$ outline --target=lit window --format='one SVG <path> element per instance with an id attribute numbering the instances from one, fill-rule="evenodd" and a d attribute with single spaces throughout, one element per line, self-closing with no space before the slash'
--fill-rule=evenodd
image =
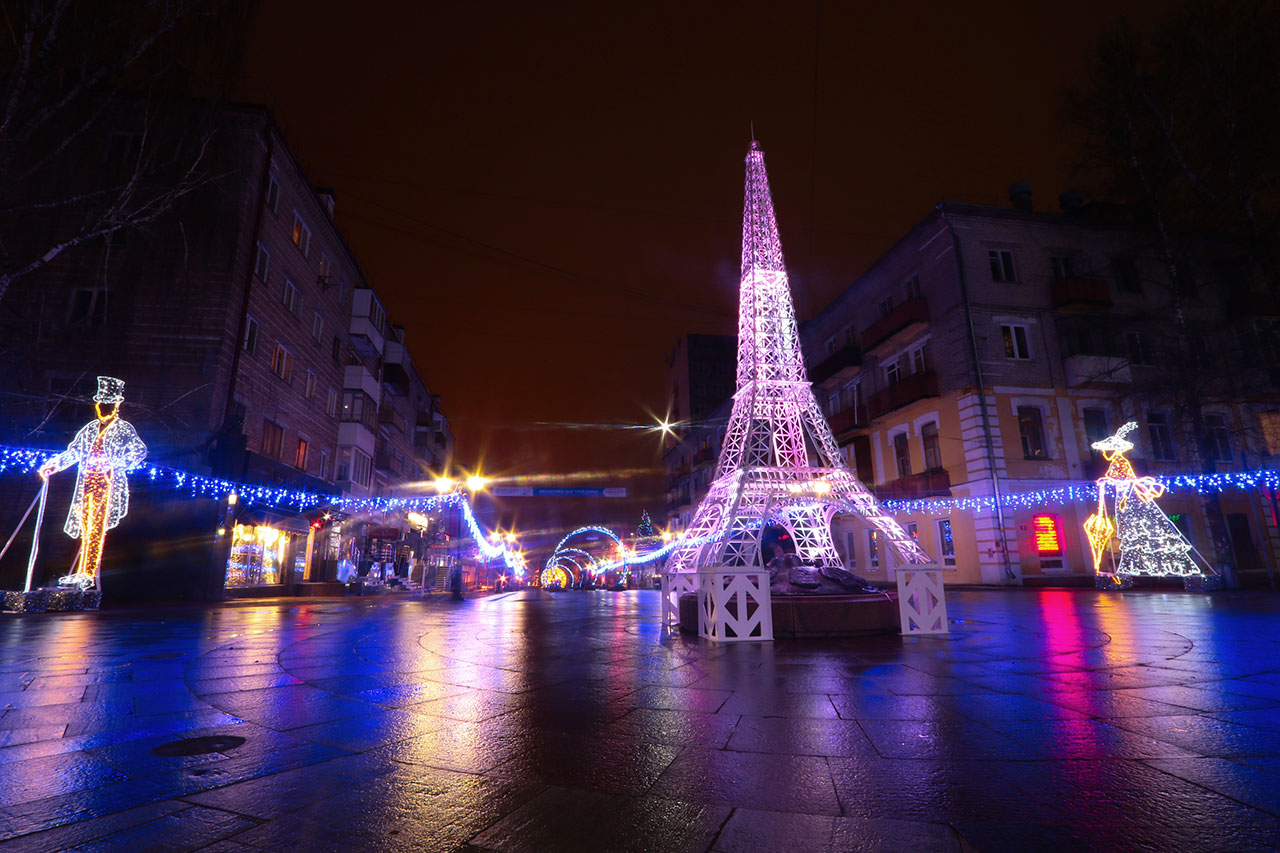
<path id="1" fill-rule="evenodd" d="M 275 459 L 280 458 L 283 442 L 283 427 L 269 420 L 265 420 L 263 430 L 262 451 L 265 456 Z"/>
<path id="2" fill-rule="evenodd" d="M 286 381 L 290 381 L 292 374 L 292 356 L 290 352 L 284 348 L 281 344 L 277 343 L 272 355 L 271 368 L 276 375 Z"/>
<path id="3" fill-rule="evenodd" d="M 299 214 L 295 212 L 291 238 L 294 243 L 302 252 L 304 256 L 308 255 L 311 232 L 302 220 Z"/>
<path id="4" fill-rule="evenodd" d="M 305 471 L 307 466 L 308 448 L 308 442 L 304 439 L 299 439 L 295 454 L 294 466 Z"/>
<path id="5" fill-rule="evenodd" d="M 1028 342 L 1027 327 L 1020 325 L 1002 325 L 1001 330 L 1006 358 L 1023 360 L 1031 358 Z"/>
<path id="6" fill-rule="evenodd" d="M 1031 460 L 1048 458 L 1046 450 L 1041 409 L 1034 406 L 1019 406 L 1017 412 L 1021 441 L 1025 459 Z"/>
<path id="7" fill-rule="evenodd" d="M 868 531 L 869 553 L 869 563 L 871 571 L 878 571 L 879 564 L 878 541 L 878 531 L 873 529 Z"/>
<path id="8" fill-rule="evenodd" d="M 937 523 L 939 535 L 939 550 L 944 566 L 956 566 L 955 549 L 951 523 L 951 519 L 939 519 Z"/>

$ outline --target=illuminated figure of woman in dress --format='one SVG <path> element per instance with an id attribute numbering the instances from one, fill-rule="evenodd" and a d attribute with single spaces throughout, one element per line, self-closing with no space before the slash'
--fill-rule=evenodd
<path id="1" fill-rule="evenodd" d="M 99 570 L 106 531 L 117 526 L 128 510 L 129 491 L 126 472 L 142 462 L 148 450 L 132 425 L 119 417 L 119 407 L 123 399 L 124 382 L 114 377 L 98 377 L 98 388 L 94 398 L 97 417 L 80 429 L 66 450 L 45 463 L 38 472 L 44 479 L 73 465 L 78 465 L 78 475 L 73 499 L 64 529 L 66 535 L 82 540 L 75 572 L 60 579 L 63 585 L 78 585 L 84 589 L 100 585 Z"/>
<path id="2" fill-rule="evenodd" d="M 1127 422 L 1113 435 L 1093 443 L 1091 447 L 1101 452 L 1110 467 L 1098 481 L 1098 511 L 1089 516 L 1084 526 L 1092 548 L 1095 571 L 1116 576 L 1181 576 L 1201 574 L 1201 570 L 1191 558 L 1192 546 L 1155 502 L 1164 493 L 1164 486 L 1152 477 L 1138 477 L 1125 454 L 1135 446 L 1123 437 L 1138 427 L 1137 422 Z M 1113 573 L 1100 571 L 1103 553 L 1107 551 L 1113 535 L 1119 540 L 1120 562 Z M 1113 497 L 1114 513 L 1108 513 L 1107 499 L 1108 491 Z"/>

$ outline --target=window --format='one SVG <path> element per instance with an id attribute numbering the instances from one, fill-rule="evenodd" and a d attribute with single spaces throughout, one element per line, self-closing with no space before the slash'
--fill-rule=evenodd
<path id="1" fill-rule="evenodd" d="M 937 524 L 939 539 L 939 552 L 944 566 L 955 566 L 956 562 L 954 541 L 952 531 L 951 519 L 938 519 Z"/>
<path id="2" fill-rule="evenodd" d="M 243 350 L 251 355 L 256 354 L 259 326 L 256 320 L 249 316 L 246 322 L 245 334 L 243 344 Z"/>
<path id="3" fill-rule="evenodd" d="M 1025 459 L 1047 459 L 1041 410 L 1035 406 L 1019 406 L 1017 412 L 1021 441 Z"/>
<path id="4" fill-rule="evenodd" d="M 272 355 L 271 370 L 279 377 L 287 382 L 291 381 L 292 371 L 292 354 L 280 344 L 277 343 Z"/>
<path id="5" fill-rule="evenodd" d="M 1006 358 L 1023 360 L 1031 358 L 1028 340 L 1027 327 L 1020 325 L 1002 325 L 1001 330 Z"/>
<path id="6" fill-rule="evenodd" d="M 107 291 L 102 288 L 77 288 L 73 291 L 68 314 L 68 325 L 85 325 L 93 327 L 103 327 L 106 323 Z"/>
<path id="7" fill-rule="evenodd" d="M 311 233 L 310 229 L 306 226 L 299 214 L 295 210 L 291 238 L 294 243 L 302 252 L 304 256 L 308 256 Z"/>
<path id="8" fill-rule="evenodd" d="M 837 348 L 835 337 L 828 337 L 825 342 L 825 351 L 828 356 L 834 354 Z"/>
<path id="9" fill-rule="evenodd" d="M 1167 415 L 1162 412 L 1147 412 L 1148 431 L 1155 460 L 1166 461 L 1176 461 L 1177 457 L 1174 446 L 1171 427 Z"/>
<path id="10" fill-rule="evenodd" d="M 319 453 L 318 477 L 321 479 L 328 479 L 328 473 L 329 453 L 322 449 Z"/>
<path id="11" fill-rule="evenodd" d="M 924 425 L 921 432 L 924 452 L 924 464 L 926 470 L 936 470 L 942 467 L 937 425 L 936 423 L 931 422 Z"/>
<path id="12" fill-rule="evenodd" d="M 308 446 L 308 442 L 304 439 L 300 438 L 295 453 L 294 466 L 305 471 L 307 466 Z"/>
<path id="13" fill-rule="evenodd" d="M 1055 256 L 1050 258 L 1052 275 L 1053 279 L 1057 281 L 1074 278 L 1074 259 L 1068 256 Z"/>
<path id="14" fill-rule="evenodd" d="M 1151 358 L 1151 354 L 1143 335 L 1139 332 L 1130 330 L 1125 332 L 1125 337 L 1129 361 L 1133 365 L 1150 366 L 1154 363 Z"/>
<path id="15" fill-rule="evenodd" d="M 1106 438 L 1110 435 L 1106 410 L 1098 408 L 1085 408 L 1082 413 L 1087 444 L 1091 445 L 1096 442 Z M 1090 449 L 1091 454 L 1096 460 L 1101 458 L 1100 451 Z"/>
<path id="16" fill-rule="evenodd" d="M 904 287 L 906 300 L 909 300 L 920 297 L 920 287 L 919 276 L 917 275 L 909 278 L 905 283 Z"/>
<path id="17" fill-rule="evenodd" d="M 269 176 L 266 194 L 266 203 L 268 207 L 273 213 L 277 212 L 279 199 L 280 188 L 278 183 L 274 176 Z"/>
<path id="18" fill-rule="evenodd" d="M 367 488 L 370 482 L 372 466 L 370 457 L 362 451 L 356 448 L 343 451 L 344 461 L 339 465 L 338 480 L 347 480 Z M 344 458 L 349 454 L 349 462 Z"/>
<path id="19" fill-rule="evenodd" d="M 898 477 L 907 477 L 912 473 L 910 460 L 908 438 L 906 432 L 900 432 L 893 437 L 894 453 L 897 467 Z"/>
<path id="20" fill-rule="evenodd" d="M 317 343 L 322 342 L 324 321 L 322 315 L 318 312 L 316 312 L 313 317 L 312 336 Z"/>
<path id="21" fill-rule="evenodd" d="M 857 563 L 856 550 L 856 537 L 855 533 L 850 531 L 846 533 L 846 541 L 845 568 L 850 571 L 855 571 Z"/>
<path id="22" fill-rule="evenodd" d="M 331 269 L 331 262 L 327 254 L 322 252 L 319 264 L 319 277 L 322 284 L 326 285 L 331 283 L 330 277 Z"/>
<path id="23" fill-rule="evenodd" d="M 369 395 L 362 391 L 344 391 L 340 421 L 360 423 L 371 431 L 376 431 L 377 405 Z"/>
<path id="24" fill-rule="evenodd" d="M 856 380 L 847 384 L 844 389 L 844 394 L 846 407 L 858 412 L 862 407 L 862 393 L 860 380 Z"/>
<path id="25" fill-rule="evenodd" d="M 840 396 L 837 394 L 831 394 L 828 399 L 828 414 L 835 414 L 840 411 Z"/>
<path id="26" fill-rule="evenodd" d="M 1229 461 L 1231 457 L 1228 429 L 1225 416 L 1220 414 L 1205 414 L 1203 419 L 1206 436 L 1206 447 L 1209 459 L 1215 461 Z"/>
<path id="27" fill-rule="evenodd" d="M 855 343 L 855 333 L 852 324 L 844 329 L 843 335 L 844 345 L 847 347 L 853 347 Z"/>
<path id="28" fill-rule="evenodd" d="M 1126 258 L 1117 258 L 1112 263 L 1113 270 L 1118 289 L 1122 292 L 1133 293 L 1141 293 L 1142 289 L 1138 266 L 1134 259 Z"/>
<path id="29" fill-rule="evenodd" d="M 282 304 L 295 316 L 300 316 L 302 304 L 302 298 L 301 293 L 291 280 L 286 278 L 284 284 L 282 295 Z"/>
<path id="30" fill-rule="evenodd" d="M 260 243 L 257 247 L 257 255 L 255 261 L 254 273 L 256 277 L 265 282 L 268 278 L 270 259 L 270 254 Z"/>
<path id="31" fill-rule="evenodd" d="M 1267 455 L 1280 455 L 1280 412 L 1263 412 L 1258 414 L 1265 448 Z"/>
<path id="32" fill-rule="evenodd" d="M 331 350 L 332 360 L 336 363 L 340 363 L 341 349 L 341 338 L 335 335 L 332 340 L 332 345 Z"/>
<path id="33" fill-rule="evenodd" d="M 283 442 L 283 427 L 269 420 L 264 420 L 262 447 L 262 454 L 274 459 L 280 458 Z"/>
<path id="34" fill-rule="evenodd" d="M 304 390 L 304 398 L 310 400 L 314 398 L 317 384 L 317 378 L 314 372 L 308 369 Z"/>
<path id="35" fill-rule="evenodd" d="M 893 310 L 893 300 L 892 296 L 887 296 L 881 301 L 879 309 L 881 318 L 886 316 Z"/>
<path id="36" fill-rule="evenodd" d="M 911 351 L 912 373 L 923 373 L 928 369 L 927 364 L 926 344 L 915 348 Z"/>
<path id="37" fill-rule="evenodd" d="M 337 393 L 332 387 L 328 391 L 328 395 L 326 407 L 326 413 L 331 417 L 335 417 L 337 413 Z"/>
<path id="38" fill-rule="evenodd" d="M 874 529 L 868 530 L 869 554 L 869 563 L 871 571 L 878 571 L 879 564 L 878 541 L 878 531 Z"/>
<path id="39" fill-rule="evenodd" d="M 990 268 L 993 282 L 1015 282 L 1016 278 L 1013 254 L 1008 250 L 989 250 L 988 255 Z"/>
<path id="40" fill-rule="evenodd" d="M 918 545 L 919 544 L 918 525 L 916 522 L 908 522 L 903 526 L 906 533 L 911 540 Z"/>
<path id="41" fill-rule="evenodd" d="M 901 375 L 899 364 L 895 361 L 885 367 L 885 375 L 887 385 L 894 386 L 900 381 Z"/>

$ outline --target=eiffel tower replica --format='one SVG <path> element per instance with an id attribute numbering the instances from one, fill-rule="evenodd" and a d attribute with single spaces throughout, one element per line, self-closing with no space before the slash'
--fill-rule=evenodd
<path id="1" fill-rule="evenodd" d="M 847 467 L 807 379 L 763 154 L 758 142 L 753 141 L 747 154 L 735 399 L 714 479 L 679 546 L 669 556 L 663 572 L 669 576 L 663 619 L 675 619 L 678 593 L 692 589 L 691 582 L 677 583 L 679 576 L 714 567 L 761 567 L 761 540 L 766 525 L 780 525 L 792 536 L 798 557 L 811 566 L 842 567 L 830 533 L 830 521 L 837 513 L 855 514 L 879 532 L 881 541 L 893 549 L 904 564 L 931 564 L 931 560 Z"/>

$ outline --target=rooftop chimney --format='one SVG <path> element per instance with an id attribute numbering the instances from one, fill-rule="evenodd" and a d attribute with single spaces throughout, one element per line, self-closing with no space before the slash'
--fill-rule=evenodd
<path id="1" fill-rule="evenodd" d="M 1030 183 L 1026 181 L 1019 181 L 1010 185 L 1009 192 L 1010 202 L 1015 209 L 1027 211 L 1032 211 L 1032 191 Z"/>

